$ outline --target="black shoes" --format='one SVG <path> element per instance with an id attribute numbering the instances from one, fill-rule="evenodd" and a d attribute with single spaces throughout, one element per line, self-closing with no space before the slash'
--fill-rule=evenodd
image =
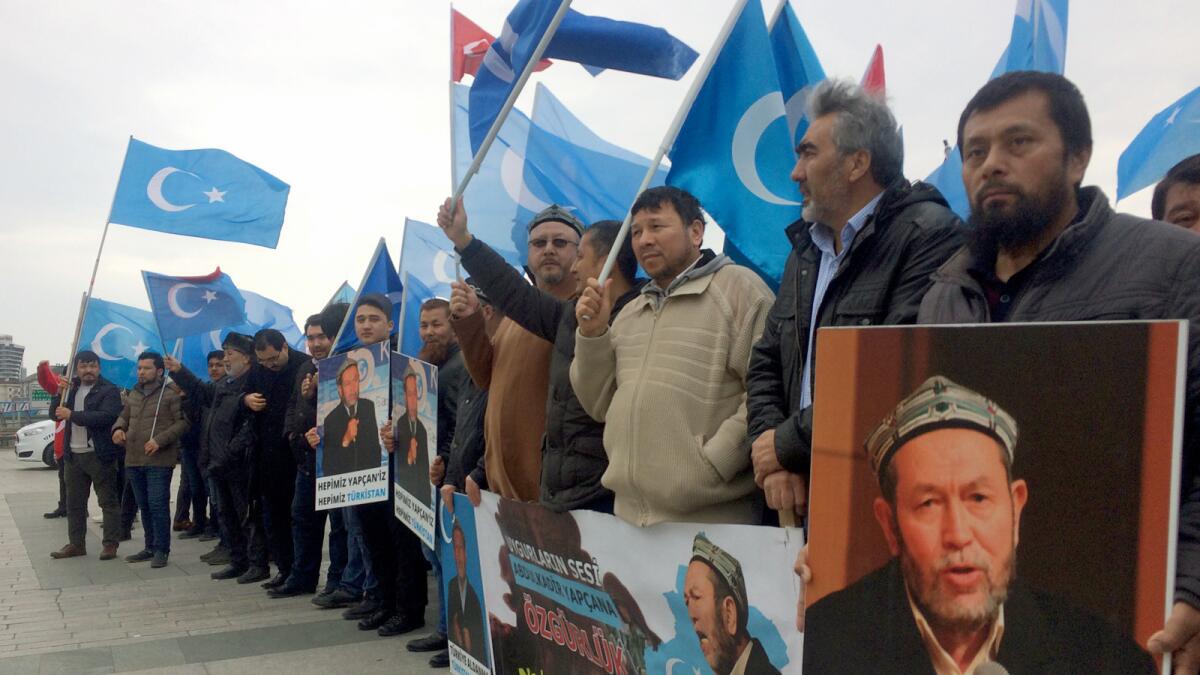
<path id="1" fill-rule="evenodd" d="M 362 602 L 346 610 L 342 615 L 345 620 L 357 620 L 366 618 L 376 613 L 380 609 L 380 605 L 378 601 L 371 599 L 364 599 Z"/>
<path id="2" fill-rule="evenodd" d="M 349 592 L 339 588 L 330 593 L 324 593 L 313 598 L 312 601 L 313 604 L 324 609 L 332 609 L 348 607 L 356 603 L 360 598 Z"/>
<path id="3" fill-rule="evenodd" d="M 264 567 L 250 567 L 240 576 L 236 579 L 238 584 L 246 584 L 258 582 L 269 578 L 269 570 Z"/>
<path id="4" fill-rule="evenodd" d="M 429 665 L 433 668 L 449 668 L 450 664 L 450 657 L 448 651 L 442 651 L 430 658 Z"/>
<path id="5" fill-rule="evenodd" d="M 286 583 L 288 575 L 281 572 L 260 586 L 265 589 L 270 590 L 283 586 Z"/>
<path id="6" fill-rule="evenodd" d="M 429 652 L 447 650 L 448 648 L 447 637 L 435 633 L 427 636 L 409 641 L 406 646 L 406 649 L 411 652 Z"/>
<path id="7" fill-rule="evenodd" d="M 292 586 L 286 583 L 278 587 L 272 589 L 268 592 L 268 596 L 274 599 L 293 597 L 301 595 L 309 595 L 315 592 L 315 588 L 304 588 L 297 586 Z"/>
<path id="8" fill-rule="evenodd" d="M 125 562 L 130 563 L 138 563 L 152 560 L 156 555 L 148 549 L 145 549 L 137 553 L 124 557 Z"/>
<path id="9" fill-rule="evenodd" d="M 220 570 L 211 574 L 210 578 L 217 580 L 235 579 L 246 573 L 247 569 L 244 567 L 233 566 L 232 564 Z"/>
<path id="10" fill-rule="evenodd" d="M 193 526 L 193 527 L 178 535 L 178 539 L 198 539 L 203 535 L 205 531 L 203 527 L 199 527 Z"/>
<path id="11" fill-rule="evenodd" d="M 358 629 L 363 631 L 376 630 L 387 623 L 396 616 L 393 611 L 385 609 L 380 609 L 372 614 L 360 620 L 357 625 Z"/>
<path id="12" fill-rule="evenodd" d="M 52 519 L 65 517 L 67 514 L 64 509 L 56 509 L 56 510 L 42 514 L 45 519 Z"/>
<path id="13" fill-rule="evenodd" d="M 153 552 L 153 558 L 150 567 L 156 569 L 165 567 L 168 562 L 168 554 L 164 552 Z"/>
<path id="14" fill-rule="evenodd" d="M 408 633 L 425 625 L 424 618 L 420 616 L 409 615 L 404 613 L 398 613 L 389 618 L 385 623 L 378 627 L 378 634 L 382 637 L 389 637 Z"/>

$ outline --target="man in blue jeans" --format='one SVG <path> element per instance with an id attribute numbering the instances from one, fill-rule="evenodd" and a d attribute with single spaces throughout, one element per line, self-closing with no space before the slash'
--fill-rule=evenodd
<path id="1" fill-rule="evenodd" d="M 182 399 L 176 386 L 167 386 L 164 377 L 164 363 L 161 354 L 148 351 L 137 356 L 137 384 L 130 391 L 122 411 L 113 427 L 113 442 L 125 448 L 125 467 L 140 511 L 145 533 L 145 547 L 141 552 L 125 557 L 126 562 L 134 563 L 152 560 L 151 567 L 158 568 L 166 566 L 170 549 L 171 520 L 170 505 L 170 488 L 173 469 L 177 463 L 181 437 L 188 428 L 188 422 L 182 411 Z"/>

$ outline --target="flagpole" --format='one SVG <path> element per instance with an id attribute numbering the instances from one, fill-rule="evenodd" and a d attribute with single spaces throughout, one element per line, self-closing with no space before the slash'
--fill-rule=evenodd
<path id="1" fill-rule="evenodd" d="M 110 213 L 106 220 L 91 274 L 87 291 L 84 296 L 72 342 L 71 353 L 68 358 L 66 370 L 66 380 L 69 384 L 73 376 L 74 358 L 78 348 L 78 344 L 81 334 L 83 320 L 92 295 L 100 261 L 111 222 L 111 216 L 120 183 L 120 173 L 117 184 L 114 188 L 114 192 L 110 208 Z M 133 141 L 132 134 L 128 140 Z"/>
<path id="2" fill-rule="evenodd" d="M 748 0 L 736 0 L 732 9 L 699 71 L 656 152 L 636 193 L 635 198 L 647 189 L 658 169 L 663 158 L 671 148 L 692 106 L 743 9 Z M 598 281 L 602 287 L 610 275 L 619 253 L 630 228 L 632 219 L 632 211 L 628 211 L 614 242 L 611 247 Z"/>
<path id="3" fill-rule="evenodd" d="M 451 171 L 451 188 L 452 192 L 456 189 L 458 180 L 456 173 L 456 150 L 457 146 L 455 116 L 456 109 L 454 72 L 455 52 L 454 9 L 450 2 L 450 51 L 448 87 L 448 98 L 449 126 L 451 141 L 450 165 Z M 455 279 L 462 282 L 461 264 L 456 255 L 455 264 Z M 455 202 L 452 202 L 452 210 Z"/>
<path id="4" fill-rule="evenodd" d="M 527 81 L 534 71 L 542 56 L 570 7 L 571 0 L 562 0 L 560 5 L 528 61 L 474 157 L 472 163 L 460 180 L 453 194 L 451 204 L 454 205 L 463 194 L 472 177 L 477 173 L 483 160 Z"/>

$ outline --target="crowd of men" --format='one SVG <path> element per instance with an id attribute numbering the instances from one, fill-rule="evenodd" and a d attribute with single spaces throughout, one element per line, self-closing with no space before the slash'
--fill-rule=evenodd
<path id="1" fill-rule="evenodd" d="M 444 202 L 437 219 L 471 277 L 453 284 L 452 296 L 421 305 L 419 358 L 439 366 L 437 453 L 428 474 L 450 508 L 454 491 L 478 503 L 481 489 L 559 510 L 591 508 L 643 527 L 666 521 L 771 525 L 805 518 L 809 480 L 817 329 L 831 326 L 1200 318 L 1200 238 L 1186 229 L 1200 230 L 1200 155 L 1180 163 L 1155 189 L 1152 220 L 1115 213 L 1099 188 L 1081 186 L 1093 148 L 1088 113 L 1080 92 L 1062 76 L 1022 71 L 993 79 L 966 105 L 957 128 L 972 216 L 963 224 L 934 187 L 904 178 L 901 130 L 885 102 L 844 81 L 825 81 L 810 94 L 808 126 L 791 176 L 805 197 L 803 218 L 785 229 L 791 251 L 778 291 L 728 257 L 702 248 L 705 220 L 698 199 L 674 186 L 648 189 L 633 204 L 630 235 L 622 240 L 616 221 L 583 224 L 566 208 L 551 206 L 528 222 L 528 281 L 470 230 L 464 204 Z M 383 343 L 396 333 L 389 299 L 370 293 L 354 304 L 329 305 L 304 323 L 308 355 L 298 353 L 272 328 L 250 336 L 231 333 L 210 357 L 207 382 L 173 359 L 148 352 L 138 358 L 138 384 L 124 396 L 100 376 L 96 354 L 82 351 L 54 416 L 68 422 L 64 456 L 69 543 L 53 557 L 83 556 L 89 484 L 103 509 L 104 560 L 131 536 L 121 498 L 127 484 L 146 530 L 143 549 L 124 560 L 165 566 L 170 549 L 169 487 L 174 464 L 183 464 L 191 519 L 179 536 L 217 541 L 204 560 L 221 567 L 212 579 L 262 584 L 273 598 L 319 593 L 311 601 L 384 636 L 408 633 L 424 625 L 428 570 L 440 571 L 436 555 L 392 515 L 391 501 L 315 511 L 316 361 L 326 357 L 347 313 L 363 345 Z M 1152 652 L 1175 652 L 1176 672 L 1196 673 L 1200 658 L 1200 330 L 1190 334 L 1175 606 L 1170 619 L 1148 646 Z M 994 635 L 1003 596 L 984 616 L 962 617 L 952 601 L 915 604 L 914 616 L 943 631 L 908 631 L 947 672 L 970 672 L 1001 643 Z M 445 597 L 438 627 L 407 649 L 435 652 L 431 665 L 447 666 Z M 748 658 L 712 651 L 709 663 L 717 669 Z M 381 446 L 391 452 L 394 429 L 389 421 L 380 428 Z M 944 538 L 942 555 L 976 544 Z M 597 280 L 610 253 L 617 260 L 603 286 Z M 323 586 L 318 578 L 327 544 L 329 563 Z M 803 553 L 795 571 L 810 577 Z"/>

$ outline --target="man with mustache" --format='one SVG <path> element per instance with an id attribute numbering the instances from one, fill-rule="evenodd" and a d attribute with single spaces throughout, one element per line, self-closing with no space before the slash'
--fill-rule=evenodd
<path id="1" fill-rule="evenodd" d="M 761 643 L 750 635 L 747 628 L 749 609 L 745 581 L 740 563 L 727 552 L 709 541 L 703 532 L 694 538 L 693 553 L 685 575 L 684 588 L 685 604 L 706 660 L 716 675 L 778 675 L 779 671 L 769 660 Z"/>
<path id="2" fill-rule="evenodd" d="M 1175 673 L 1200 673 L 1200 466 L 1200 266 L 1200 238 L 1180 227 L 1114 212 L 1098 187 L 1080 187 L 1092 153 L 1091 121 L 1081 93 L 1070 81 L 1056 74 L 1024 71 L 1006 74 L 989 82 L 969 102 L 959 119 L 958 138 L 963 160 L 963 182 L 972 204 L 973 241 L 939 269 L 919 311 L 919 323 L 1052 322 L 1110 320 L 1186 320 L 1190 321 L 1175 603 L 1164 629 L 1150 638 L 1148 647 L 1155 653 L 1173 652 Z"/>
<path id="3" fill-rule="evenodd" d="M 899 127 L 887 104 L 848 81 L 826 80 L 816 87 L 808 100 L 810 125 L 796 149 L 797 160 L 791 176 L 805 197 L 802 218 L 785 229 L 791 249 L 780 288 L 761 338 L 755 346 L 747 375 L 749 434 L 755 478 L 771 509 L 792 509 L 802 516 L 806 510 L 808 468 L 811 455 L 812 417 L 817 329 L 829 326 L 897 325 L 914 323 L 921 299 L 930 286 L 930 275 L 963 244 L 962 225 L 937 189 L 923 182 L 910 182 L 902 175 L 903 145 Z"/>
<path id="4" fill-rule="evenodd" d="M 1018 438 L 1017 422 L 994 402 L 941 376 L 934 376 L 905 398 L 868 437 L 864 446 L 882 492 L 873 502 L 874 513 L 893 558 L 883 567 L 810 606 L 805 621 L 804 670 L 821 673 L 923 673 L 969 675 L 991 660 L 1013 673 L 1154 673 L 1156 665 L 1147 653 L 1105 621 L 1052 596 L 1029 589 L 1016 576 L 1016 550 L 1019 540 L 1021 514 L 1030 496 L 1026 481 L 1013 478 L 1012 461 Z"/>

